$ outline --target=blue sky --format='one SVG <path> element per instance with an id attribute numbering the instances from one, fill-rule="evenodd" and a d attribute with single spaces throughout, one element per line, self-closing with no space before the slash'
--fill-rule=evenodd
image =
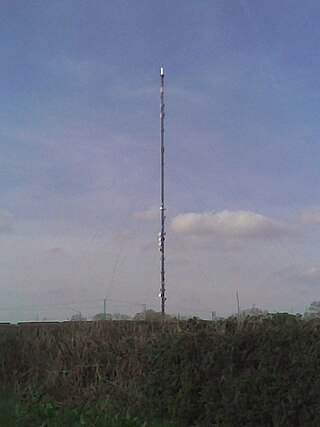
<path id="1" fill-rule="evenodd" d="M 38 317 L 65 318 L 80 310 L 88 316 L 101 310 L 103 298 L 108 297 L 108 310 L 132 313 L 141 310 L 142 304 L 158 310 L 159 258 L 157 247 L 159 203 L 159 66 L 165 66 L 166 104 L 167 285 L 168 311 L 210 317 L 211 309 L 224 316 L 235 311 L 235 291 L 239 291 L 242 308 L 255 304 L 269 310 L 303 311 L 311 301 L 319 299 L 320 262 L 317 256 L 320 244 L 320 202 L 319 133 L 320 3 L 313 1 L 138 1 L 11 1 L 1 1 L 0 51 L 1 176 L 0 229 L 1 320 L 20 320 Z"/>

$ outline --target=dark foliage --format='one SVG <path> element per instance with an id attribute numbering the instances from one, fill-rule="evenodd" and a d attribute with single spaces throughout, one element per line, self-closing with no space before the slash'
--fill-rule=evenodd
<path id="1" fill-rule="evenodd" d="M 110 407 L 158 418 L 175 420 L 179 426 L 260 427 L 276 426 L 281 427 L 318 427 L 320 423 L 320 322 L 316 319 L 306 322 L 295 316 L 280 314 L 265 318 L 229 319 L 225 321 L 206 322 L 195 319 L 185 322 L 107 322 L 7 327 L 0 331 L 0 383 L 13 389 L 23 398 L 30 399 L 31 391 L 37 390 L 39 400 L 49 399 L 59 405 L 87 404 L 98 399 L 103 407 Z"/>

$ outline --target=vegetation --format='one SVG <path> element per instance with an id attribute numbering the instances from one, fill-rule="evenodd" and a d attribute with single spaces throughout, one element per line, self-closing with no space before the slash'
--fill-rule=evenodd
<path id="1" fill-rule="evenodd" d="M 311 318 L 320 317 L 320 301 L 313 301 L 308 308 L 304 315 L 304 316 L 306 319 Z"/>
<path id="2" fill-rule="evenodd" d="M 109 411 L 103 411 L 95 407 L 87 408 L 89 407 L 58 408 L 51 402 L 22 404 L 12 397 L 4 396 L 0 402 L 0 427 L 78 427 L 82 426 L 95 427 L 161 427 L 164 425 L 159 422 L 147 422 L 136 416 L 132 416 L 129 414 L 110 413 Z"/>
<path id="3" fill-rule="evenodd" d="M 154 419 L 171 420 L 176 426 L 203 426 L 236 427 L 241 426 L 316 427 L 320 426 L 320 319 L 316 318 L 306 321 L 297 316 L 280 314 L 271 316 L 208 322 L 195 319 L 189 321 L 127 322 L 76 322 L 48 325 L 3 326 L 0 330 L 0 383 L 14 391 L 25 404 L 49 405 L 60 409 L 57 414 L 93 407 L 100 414 L 123 414 L 131 422 Z"/>

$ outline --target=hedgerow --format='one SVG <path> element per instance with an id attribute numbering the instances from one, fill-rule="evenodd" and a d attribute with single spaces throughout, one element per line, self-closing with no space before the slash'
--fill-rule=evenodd
<path id="1" fill-rule="evenodd" d="M 230 319 L 214 322 L 201 321 L 197 319 L 188 321 L 142 322 L 85 322 L 44 325 L 7 326 L 0 329 L 0 382 L 5 388 L 13 390 L 22 400 L 27 400 L 36 395 L 39 401 L 49 401 L 60 407 L 98 404 L 103 409 L 110 408 L 160 419 L 171 419 L 179 426 L 260 427 L 276 426 L 283 427 L 318 427 L 320 423 L 320 322 L 316 319 L 307 322 L 298 317 L 284 314 L 264 318 Z"/>

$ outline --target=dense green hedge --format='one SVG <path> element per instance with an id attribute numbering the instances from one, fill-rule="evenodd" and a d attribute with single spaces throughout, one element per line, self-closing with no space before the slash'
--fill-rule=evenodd
<path id="1" fill-rule="evenodd" d="M 104 407 L 111 406 L 152 417 L 175 420 L 178 426 L 266 427 L 271 426 L 297 427 L 320 426 L 320 323 L 317 319 L 307 322 L 298 317 L 278 314 L 264 319 L 232 319 L 216 322 L 198 321 L 153 323 L 135 322 L 109 322 L 13 327 L 0 329 L 0 357 L 1 365 L 0 380 L 3 385 L 13 388 L 22 396 L 27 396 L 36 389 L 39 396 L 64 405 L 84 404 L 99 400 Z"/>

